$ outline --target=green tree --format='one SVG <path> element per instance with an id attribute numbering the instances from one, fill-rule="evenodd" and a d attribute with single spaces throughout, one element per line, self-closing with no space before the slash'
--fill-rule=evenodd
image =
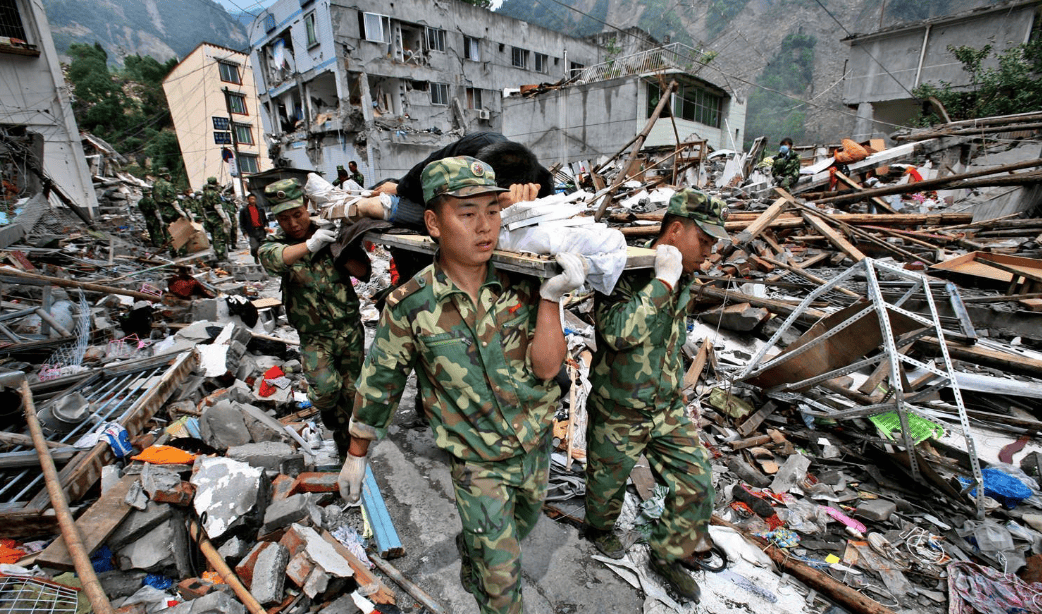
<path id="1" fill-rule="evenodd" d="M 933 97 L 940 101 L 953 121 L 1042 110 L 1042 40 L 1035 40 L 1028 43 L 1014 46 L 999 54 L 994 54 L 991 44 L 979 49 L 966 46 L 947 46 L 948 51 L 961 63 L 963 68 L 970 76 L 969 87 L 955 87 L 949 82 L 942 81 L 937 85 L 925 83 L 914 89 L 912 94 L 921 99 Z M 935 114 L 931 113 L 920 117 L 918 123 L 925 125 L 939 123 L 943 120 Z M 985 66 L 988 57 L 994 57 L 998 62 L 993 66 Z"/>
<path id="2" fill-rule="evenodd" d="M 806 113 L 804 105 L 796 99 L 805 95 L 812 82 L 816 37 L 800 34 L 790 34 L 783 40 L 778 53 L 767 65 L 756 80 L 757 86 L 748 98 L 745 144 L 746 148 L 750 147 L 754 138 L 767 135 L 769 143 L 775 143 L 787 135 L 798 142 L 805 134 Z"/>
<path id="3" fill-rule="evenodd" d="M 93 132 L 104 138 L 124 128 L 127 119 L 124 113 L 127 101 L 120 85 L 109 71 L 107 64 L 107 54 L 99 43 L 92 45 L 76 44 L 70 45 L 69 54 L 73 58 L 68 71 L 68 79 L 71 84 L 74 97 L 73 106 L 78 125 L 83 129 Z"/>

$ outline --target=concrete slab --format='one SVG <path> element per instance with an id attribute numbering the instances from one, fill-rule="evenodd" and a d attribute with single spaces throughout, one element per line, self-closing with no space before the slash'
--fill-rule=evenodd
<path id="1" fill-rule="evenodd" d="M 191 482 L 197 489 L 193 504 L 197 513 L 204 518 L 204 528 L 211 539 L 216 539 L 229 530 L 262 516 L 270 495 L 270 484 L 265 477 L 263 470 L 252 467 L 245 463 L 220 457 L 199 457 Z"/>

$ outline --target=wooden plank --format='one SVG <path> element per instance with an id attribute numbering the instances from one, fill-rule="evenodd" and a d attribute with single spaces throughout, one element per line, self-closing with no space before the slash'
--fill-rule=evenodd
<path id="1" fill-rule="evenodd" d="M 690 367 L 684 375 L 682 390 L 688 390 L 694 388 L 698 381 L 707 361 L 710 348 L 710 343 L 704 338 L 699 348 Z"/>
<path id="2" fill-rule="evenodd" d="M 652 497 L 656 481 L 650 469 L 649 464 L 645 456 L 641 455 L 631 471 L 630 478 L 643 502 Z"/>
<path id="3" fill-rule="evenodd" d="M 492 260 L 498 268 L 523 274 L 547 278 L 558 274 L 561 270 L 552 256 L 525 254 L 500 250 L 494 250 Z M 421 253 L 434 254 L 437 246 L 430 237 L 412 234 L 399 234 L 381 233 L 373 231 L 367 234 L 365 238 L 370 241 Z M 637 247 L 628 246 L 625 270 L 654 268 L 655 250 Z"/>
<path id="4" fill-rule="evenodd" d="M 367 465 L 366 470 L 366 477 L 363 483 L 362 496 L 362 504 L 373 530 L 376 549 L 380 556 L 386 558 L 392 558 L 404 555 L 404 549 L 388 513 L 385 503 L 375 479 L 371 467 Z"/>
<path id="5" fill-rule="evenodd" d="M 359 585 L 367 588 L 374 587 L 373 593 L 365 593 L 368 599 L 379 604 L 395 604 L 394 593 L 377 577 L 370 571 L 367 565 L 360 560 L 346 547 L 333 537 L 327 530 L 323 529 L 320 533 L 323 539 L 329 543 L 337 552 L 341 556 L 347 561 L 354 571 L 354 579 Z"/>
<path id="6" fill-rule="evenodd" d="M 737 427 L 739 434 L 743 437 L 747 437 L 758 428 L 767 417 L 777 409 L 777 405 L 773 401 L 769 401 L 751 416 L 747 420 Z"/>
<path id="7" fill-rule="evenodd" d="M 138 480 L 138 475 L 127 475 L 109 489 L 76 520 L 76 525 L 84 539 L 84 545 L 89 554 L 103 544 L 122 522 L 132 509 L 124 500 L 132 484 Z M 36 561 L 40 566 L 70 571 L 74 569 L 73 562 L 63 539 L 57 539 L 42 552 Z"/>
<path id="8" fill-rule="evenodd" d="M 805 211 L 802 214 L 805 220 L 821 233 L 826 236 L 833 245 L 853 259 L 856 263 L 862 261 L 866 256 L 852 244 L 843 237 L 824 220 L 820 217 Z"/>
<path id="9" fill-rule="evenodd" d="M 1034 359 L 1028 357 L 975 346 L 970 347 L 962 346 L 952 343 L 947 343 L 947 347 L 950 357 L 1000 369 L 1005 371 L 1037 377 L 1042 377 L 1042 360 Z M 940 347 L 938 338 L 931 337 L 924 337 L 916 341 L 916 346 L 926 346 L 938 352 Z"/>
<path id="10" fill-rule="evenodd" d="M 782 214 L 789 204 L 789 198 L 783 197 L 778 199 L 771 205 L 740 233 L 736 238 L 739 243 L 747 243 L 753 240 L 757 237 L 765 230 Z"/>

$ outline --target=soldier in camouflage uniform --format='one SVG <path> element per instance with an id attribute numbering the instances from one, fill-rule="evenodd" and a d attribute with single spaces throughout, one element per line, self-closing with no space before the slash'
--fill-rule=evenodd
<path id="1" fill-rule="evenodd" d="M 282 277 L 282 298 L 289 322 L 299 332 L 302 366 L 309 386 L 308 397 L 315 408 L 319 410 L 323 423 L 332 431 L 341 456 L 346 455 L 349 441 L 348 428 L 356 381 L 364 355 L 364 333 L 360 318 L 359 301 L 347 270 L 337 267 L 328 246 L 337 236 L 331 229 L 320 227 L 311 219 L 303 199 L 303 188 L 297 179 L 286 179 L 267 185 L 265 196 L 280 227 L 278 231 L 267 236 L 257 251 L 261 264 L 269 274 Z"/>
<path id="2" fill-rule="evenodd" d="M 211 242 L 215 257 L 218 262 L 225 260 L 227 256 L 228 235 L 231 225 L 227 215 L 218 190 L 216 177 L 209 177 L 203 191 L 201 207 L 207 229 L 211 237 Z"/>
<path id="3" fill-rule="evenodd" d="M 431 162 L 422 173 L 426 226 L 440 246 L 435 261 L 390 295 L 360 377 L 351 426 L 352 444 L 339 481 L 342 496 L 349 502 L 358 501 L 370 441 L 385 436 L 411 370 L 416 369 L 419 391 L 438 446 L 451 454 L 451 476 L 463 531 L 455 540 L 461 556 L 461 583 L 475 596 L 482 614 L 522 612 L 519 544 L 538 520 L 548 481 L 551 423 L 560 394 L 554 379 L 567 353 L 558 313 L 560 299 L 585 281 L 584 260 L 573 254 L 557 255 L 565 272 L 544 282 L 498 270 L 490 260 L 500 229 L 499 192 L 492 169 L 474 158 L 458 157 Z"/>
<path id="4" fill-rule="evenodd" d="M 145 186 L 142 190 L 142 196 L 136 205 L 143 216 L 148 231 L 150 244 L 155 247 L 161 246 L 170 238 L 165 228 L 157 215 L 157 207 L 155 202 L 152 197 L 152 187 Z"/>
<path id="5" fill-rule="evenodd" d="M 792 150 L 793 142 L 791 138 L 787 137 L 780 142 L 779 153 L 775 158 L 772 168 L 772 174 L 776 184 L 784 189 L 788 190 L 795 186 L 799 179 L 799 172 L 801 167 L 800 156 Z"/>
<path id="6" fill-rule="evenodd" d="M 164 224 L 164 234 L 169 238 L 168 226 L 179 219 L 188 217 L 178 203 L 176 191 L 170 180 L 171 176 L 167 168 L 160 168 L 159 173 L 159 178 L 155 181 L 153 189 L 154 198 L 158 212 Z M 171 257 L 186 256 L 187 250 L 183 246 L 179 251 L 171 247 Z"/>
<path id="7" fill-rule="evenodd" d="M 708 529 L 714 498 L 707 452 L 700 442 L 696 426 L 687 418 L 681 388 L 684 372 L 682 348 L 687 336 L 687 311 L 695 274 L 718 239 L 728 237 L 723 227 L 723 203 L 696 190 L 684 189 L 671 198 L 658 239 L 652 245 L 657 249 L 654 272 L 643 270 L 624 273 L 610 296 L 597 295 L 595 305 L 597 348 L 591 372 L 592 389 L 588 403 L 587 456 L 586 536 L 607 556 L 620 559 L 626 551 L 612 531 L 622 507 L 627 478 L 641 453 L 647 457 L 652 471 L 669 487 L 664 510 L 650 538 L 652 568 L 672 583 L 678 593 L 697 602 L 700 590 L 692 577 L 680 566 L 681 560 L 711 550 Z"/>

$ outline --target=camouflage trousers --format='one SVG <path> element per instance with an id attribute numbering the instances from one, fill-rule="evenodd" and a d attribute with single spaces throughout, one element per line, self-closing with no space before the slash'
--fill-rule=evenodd
<path id="1" fill-rule="evenodd" d="M 224 228 L 223 221 L 218 218 L 213 219 L 207 218 L 203 228 L 210 234 L 211 245 L 216 260 L 221 261 L 225 260 L 227 256 L 227 250 L 228 238 Z"/>
<path id="2" fill-rule="evenodd" d="M 645 455 L 656 478 L 668 487 L 663 514 L 653 530 L 649 545 L 658 556 L 667 560 L 673 560 L 706 551 L 712 546 L 707 533 L 714 497 L 707 451 L 700 443 L 695 425 L 686 417 L 682 406 L 660 411 L 653 415 L 617 406 L 611 401 L 592 395 L 588 404 L 586 491 L 586 522 L 595 529 L 611 530 L 620 514 L 628 476 L 641 454 Z"/>
<path id="3" fill-rule="evenodd" d="M 165 228 L 154 214 L 150 215 L 145 215 L 145 222 L 149 237 L 150 244 L 155 247 L 160 247 L 170 238 Z"/>
<path id="4" fill-rule="evenodd" d="M 540 516 L 542 504 L 546 496 L 549 476 L 549 435 L 544 442 L 528 453 L 500 461 L 477 462 L 452 459 L 451 472 L 457 507 L 463 526 L 463 542 L 473 566 L 476 598 L 481 614 L 518 614 L 522 613 L 521 590 L 521 561 L 520 542 L 530 533 Z"/>
<path id="5" fill-rule="evenodd" d="M 348 431 L 354 400 L 357 378 L 361 370 L 364 357 L 364 332 L 360 321 L 344 324 L 343 328 L 323 334 L 300 335 L 300 347 L 302 368 L 308 384 L 308 397 L 314 407 L 319 410 L 323 424 L 332 431 L 340 456 L 345 455 L 350 441 Z"/>

